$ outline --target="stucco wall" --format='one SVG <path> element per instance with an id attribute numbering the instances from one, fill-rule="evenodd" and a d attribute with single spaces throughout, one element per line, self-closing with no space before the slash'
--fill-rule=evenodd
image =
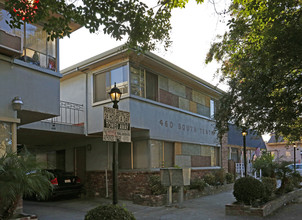
<path id="1" fill-rule="evenodd" d="M 60 85 L 59 80 L 60 74 L 54 72 L 51 75 L 49 70 L 43 72 L 41 68 L 36 67 L 30 69 L 31 65 L 20 61 L 16 61 L 17 63 L 6 61 L 2 55 L 0 55 L 0 65 L 1 67 L 0 72 L 1 76 L 0 85 L 0 94 L 6 94 L 1 96 L 0 103 L 0 116 L 5 117 L 9 117 L 13 118 L 15 113 L 12 107 L 12 101 L 15 96 L 20 96 L 23 101 L 24 105 L 23 104 L 22 109 L 35 112 L 59 115 L 59 98 L 60 92 L 59 87 Z"/>

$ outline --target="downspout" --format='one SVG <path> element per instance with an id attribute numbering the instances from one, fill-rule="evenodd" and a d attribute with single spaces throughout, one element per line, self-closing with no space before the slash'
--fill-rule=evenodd
<path id="1" fill-rule="evenodd" d="M 85 106 L 86 104 L 85 111 L 85 127 L 86 125 L 85 130 L 85 136 L 89 135 L 88 134 L 88 73 L 84 73 L 86 74 L 86 84 L 85 99 L 85 103 L 86 101 Z"/>

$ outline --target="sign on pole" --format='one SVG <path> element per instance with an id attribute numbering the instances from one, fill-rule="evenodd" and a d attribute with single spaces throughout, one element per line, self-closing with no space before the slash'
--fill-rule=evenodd
<path id="1" fill-rule="evenodd" d="M 130 112 L 122 111 L 117 109 L 106 107 L 104 107 L 104 120 L 103 137 L 103 141 L 105 141 L 116 142 L 117 140 L 120 142 L 131 142 L 131 138 L 130 119 Z"/>

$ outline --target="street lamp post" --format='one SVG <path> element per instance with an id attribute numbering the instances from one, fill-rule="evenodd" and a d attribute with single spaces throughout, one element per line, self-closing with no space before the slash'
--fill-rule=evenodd
<path id="1" fill-rule="evenodd" d="M 294 172 L 296 172 L 296 143 L 293 143 L 294 151 Z"/>
<path id="2" fill-rule="evenodd" d="M 113 150 L 113 158 L 112 167 L 113 173 L 112 177 L 113 179 L 112 184 L 113 184 L 112 188 L 113 194 L 113 205 L 116 205 L 118 202 L 118 140 L 117 140 L 114 145 Z M 116 87 L 116 83 L 115 82 L 114 86 L 109 93 L 111 100 L 113 103 L 113 108 L 118 109 L 118 103 L 120 100 L 122 94 L 120 90 Z"/>
<path id="3" fill-rule="evenodd" d="M 244 175 L 246 178 L 247 174 L 247 165 L 246 150 L 246 135 L 248 134 L 247 131 L 243 130 L 242 133 L 243 138 L 243 142 L 244 158 Z"/>

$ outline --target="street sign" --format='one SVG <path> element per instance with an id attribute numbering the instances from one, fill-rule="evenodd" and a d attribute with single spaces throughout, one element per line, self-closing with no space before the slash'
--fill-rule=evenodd
<path id="1" fill-rule="evenodd" d="M 130 112 L 122 111 L 117 109 L 106 107 L 104 107 L 104 118 L 103 137 L 103 141 L 105 141 L 116 142 L 117 140 L 120 142 L 131 142 L 131 138 L 130 119 Z"/>

